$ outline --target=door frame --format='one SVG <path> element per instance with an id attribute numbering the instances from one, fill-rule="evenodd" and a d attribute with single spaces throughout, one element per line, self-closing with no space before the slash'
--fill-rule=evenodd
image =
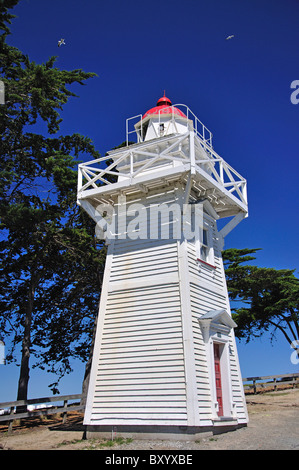
<path id="1" fill-rule="evenodd" d="M 218 343 L 214 341 L 213 344 L 214 363 L 215 383 L 216 400 L 217 404 L 217 411 L 218 417 L 224 417 L 223 394 L 222 377 L 221 362 L 222 348 L 221 344 Z M 219 366 L 219 370 L 215 370 L 218 365 L 217 369 L 218 369 Z M 219 381 L 218 386 L 217 384 L 217 380 Z"/>
<path id="2" fill-rule="evenodd" d="M 211 419 L 215 421 L 223 419 L 236 418 L 236 411 L 232 393 L 231 366 L 230 356 L 232 352 L 231 347 L 231 331 L 236 325 L 225 309 L 210 311 L 198 318 L 202 332 L 202 336 L 206 351 L 206 357 L 208 372 L 208 378 L 210 387 L 211 405 Z M 218 417 L 218 405 L 216 391 L 215 371 L 214 348 L 214 343 L 220 344 L 220 364 L 222 387 L 223 409 L 223 416 Z"/>
<path id="3" fill-rule="evenodd" d="M 228 340 L 212 336 L 209 342 L 210 368 L 211 382 L 210 380 L 211 388 L 211 392 L 213 407 L 212 406 L 214 419 L 222 419 L 234 417 L 234 411 L 232 395 L 231 377 L 231 373 L 229 355 L 229 342 Z M 217 399 L 216 384 L 215 367 L 214 344 L 219 344 L 220 364 L 221 385 L 222 393 L 223 416 L 218 415 L 219 408 Z"/>

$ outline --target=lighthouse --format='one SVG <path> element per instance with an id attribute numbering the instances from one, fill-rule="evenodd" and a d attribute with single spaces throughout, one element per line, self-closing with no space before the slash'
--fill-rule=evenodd
<path id="1" fill-rule="evenodd" d="M 164 94 L 153 108 L 126 121 L 126 145 L 108 152 L 108 156 L 79 165 L 78 186 L 78 204 L 94 219 L 97 237 L 104 239 L 107 245 L 107 253 L 84 421 L 87 428 L 87 436 L 110 436 L 115 430 L 120 435 L 138 438 L 165 438 L 173 435 L 178 439 L 196 439 L 204 432 L 220 432 L 246 425 L 248 418 L 234 333 L 235 323 L 232 319 L 221 253 L 226 235 L 248 214 L 247 203 L 246 180 L 214 151 L 211 132 L 207 128 L 186 105 L 174 105 Z"/>

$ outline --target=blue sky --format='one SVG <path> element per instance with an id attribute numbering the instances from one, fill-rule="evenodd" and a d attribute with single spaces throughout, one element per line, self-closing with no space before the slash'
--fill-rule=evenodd
<path id="1" fill-rule="evenodd" d="M 291 82 L 299 79 L 299 30 L 298 26 L 299 0 L 158 0 L 143 2 L 132 0 L 22 0 L 13 12 L 18 16 L 13 22 L 8 42 L 21 50 L 37 63 L 44 62 L 51 56 L 58 55 L 56 67 L 69 70 L 78 68 L 97 73 L 98 77 L 88 80 L 86 86 L 77 85 L 72 88 L 80 97 L 71 99 L 64 109 L 61 132 L 67 134 L 78 132 L 91 138 L 102 155 L 125 140 L 125 126 L 127 118 L 144 112 L 156 104 L 164 90 L 173 103 L 185 103 L 212 132 L 214 149 L 248 181 L 249 216 L 226 238 L 226 248 L 262 248 L 257 257 L 256 264 L 268 267 L 298 269 L 298 153 L 299 106 L 291 103 Z M 248 344 L 238 342 L 239 357 L 243 376 L 288 373 L 298 369 L 290 360 L 291 349 L 281 336 L 271 347 L 267 336 Z M 15 399 L 18 376 L 17 366 L 0 366 L 0 401 Z M 32 369 L 29 390 L 30 397 L 50 395 L 47 385 L 53 381 L 50 375 Z M 74 372 L 62 381 L 61 393 L 80 393 L 84 367 L 81 363 L 76 363 Z M 64 37 L 67 45 L 57 48 L 57 41 Z M 231 41 L 224 38 L 233 34 Z"/>

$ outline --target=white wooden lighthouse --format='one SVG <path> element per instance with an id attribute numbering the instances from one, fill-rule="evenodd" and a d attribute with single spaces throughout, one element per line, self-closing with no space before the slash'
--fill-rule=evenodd
<path id="1" fill-rule="evenodd" d="M 98 433 L 111 435 L 111 431 L 141 437 L 174 435 L 178 438 L 195 438 L 203 431 L 218 432 L 246 424 L 248 420 L 234 334 L 235 325 L 231 315 L 221 254 L 225 237 L 247 214 L 246 180 L 241 176 L 213 150 L 211 133 L 185 105 L 173 105 L 164 94 L 155 107 L 140 115 L 127 120 L 127 145 L 113 151 L 106 157 L 79 165 L 78 202 L 96 222 L 98 236 L 106 239 L 108 250 L 100 304 L 93 358 L 84 422 L 87 426 L 87 437 Z M 218 231 L 217 220 L 226 218 L 227 223 Z M 129 143 L 135 133 L 137 143 Z"/>

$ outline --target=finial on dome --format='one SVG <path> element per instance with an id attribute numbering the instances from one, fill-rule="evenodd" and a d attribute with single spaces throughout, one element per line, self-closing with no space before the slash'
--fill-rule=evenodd
<path id="1" fill-rule="evenodd" d="M 172 104 L 171 100 L 165 96 L 165 89 L 164 91 L 164 96 L 160 98 L 157 102 L 157 106 L 163 106 L 161 105 L 171 106 Z"/>

